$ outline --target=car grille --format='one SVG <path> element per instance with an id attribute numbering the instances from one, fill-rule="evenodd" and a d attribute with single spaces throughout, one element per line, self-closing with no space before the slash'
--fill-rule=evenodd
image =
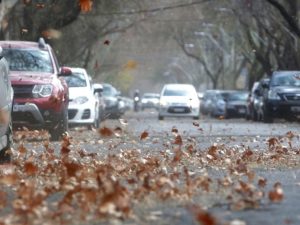
<path id="1" fill-rule="evenodd" d="M 14 95 L 15 98 L 31 98 L 33 97 L 32 92 L 34 85 L 13 85 Z"/>
<path id="2" fill-rule="evenodd" d="M 182 107 L 177 106 L 179 107 L 169 107 L 168 110 L 169 113 L 190 113 L 191 111 L 192 110 L 188 107 L 180 106 Z"/>
<path id="3" fill-rule="evenodd" d="M 236 113 L 246 113 L 246 108 L 247 110 L 246 106 L 242 105 L 236 105 L 235 108 Z"/>
<path id="4" fill-rule="evenodd" d="M 90 109 L 85 109 L 82 116 L 82 119 L 89 119 L 91 115 L 91 113 Z"/>
<path id="5" fill-rule="evenodd" d="M 76 115 L 78 111 L 79 110 L 73 109 L 69 109 L 68 112 L 68 117 L 69 119 L 73 119 Z"/>
<path id="6" fill-rule="evenodd" d="M 300 95 L 298 94 L 286 94 L 285 97 L 286 100 L 291 101 L 299 101 L 300 99 Z"/>

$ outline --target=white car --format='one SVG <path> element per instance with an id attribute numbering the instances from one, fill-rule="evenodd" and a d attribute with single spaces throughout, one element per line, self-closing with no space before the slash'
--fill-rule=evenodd
<path id="1" fill-rule="evenodd" d="M 85 69 L 81 68 L 71 68 L 73 74 L 65 78 L 69 88 L 69 98 L 68 117 L 68 121 L 70 125 L 88 125 L 90 129 L 93 127 L 98 128 L 100 124 L 101 117 L 99 111 L 99 100 L 95 94 L 97 92 L 101 92 L 102 90 L 95 89 L 92 87 L 90 79 Z"/>
<path id="2" fill-rule="evenodd" d="M 160 98 L 159 94 L 151 93 L 146 93 L 142 96 L 141 103 L 141 109 L 143 110 L 147 108 L 152 108 L 157 109 L 157 108 L 159 104 L 159 96 Z"/>
<path id="3" fill-rule="evenodd" d="M 165 116 L 166 117 L 174 117 L 172 116 L 181 117 L 191 117 L 195 119 L 199 119 L 200 113 L 200 101 L 198 95 L 194 86 L 189 84 L 166 84 L 161 91 L 159 107 L 159 117 L 158 115 L 159 120 L 163 120 Z"/>

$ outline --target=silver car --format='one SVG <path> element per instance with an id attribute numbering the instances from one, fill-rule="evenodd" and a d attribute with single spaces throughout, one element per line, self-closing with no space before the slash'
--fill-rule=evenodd
<path id="1" fill-rule="evenodd" d="M 6 162 L 10 161 L 10 156 L 7 152 L 7 151 L 12 143 L 12 135 L 11 116 L 11 112 L 13 97 L 13 91 L 9 78 L 9 69 L 8 64 L 6 60 L 3 56 L 3 51 L 1 47 L 0 48 L 0 162 Z"/>
<path id="2" fill-rule="evenodd" d="M 160 96 L 159 111 L 159 117 L 158 115 L 159 120 L 163 120 L 165 116 L 166 117 L 174 117 L 172 116 L 181 117 L 192 117 L 195 119 L 199 119 L 200 113 L 200 101 L 197 93 L 194 86 L 189 84 L 166 84 L 163 88 Z"/>

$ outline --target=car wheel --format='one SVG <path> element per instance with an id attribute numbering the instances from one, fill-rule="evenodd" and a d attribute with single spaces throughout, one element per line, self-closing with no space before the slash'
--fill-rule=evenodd
<path id="1" fill-rule="evenodd" d="M 193 117 L 193 120 L 199 120 L 200 118 L 200 116 L 197 116 Z"/>
<path id="2" fill-rule="evenodd" d="M 64 133 L 68 130 L 68 111 L 66 108 L 61 116 L 61 117 L 58 121 L 57 125 L 49 131 L 51 136 L 51 140 L 54 141 L 59 141 Z"/>
<path id="3" fill-rule="evenodd" d="M 158 117 L 159 120 L 164 120 L 164 117 L 160 115 Z"/>
<path id="4" fill-rule="evenodd" d="M 8 151 L 11 147 L 13 142 L 12 131 L 12 125 L 10 124 L 6 133 L 7 137 L 7 146 L 3 149 L 0 151 L 0 164 L 7 163 L 9 163 L 11 160 L 11 156 L 9 152 Z"/>

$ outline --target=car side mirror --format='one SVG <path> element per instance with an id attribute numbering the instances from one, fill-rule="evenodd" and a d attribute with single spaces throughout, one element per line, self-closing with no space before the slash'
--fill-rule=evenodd
<path id="1" fill-rule="evenodd" d="M 103 86 L 100 84 L 93 84 L 94 95 L 96 93 L 102 93 L 103 91 Z"/>
<path id="2" fill-rule="evenodd" d="M 61 67 L 60 69 L 59 76 L 68 76 L 72 75 L 72 70 L 68 67 Z"/>

